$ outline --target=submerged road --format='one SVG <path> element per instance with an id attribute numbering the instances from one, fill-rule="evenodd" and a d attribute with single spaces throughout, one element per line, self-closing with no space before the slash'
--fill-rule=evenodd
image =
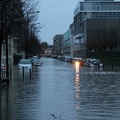
<path id="1" fill-rule="evenodd" d="M 25 71 L 24 80 L 22 74 L 22 70 L 18 69 L 16 65 L 14 68 L 12 81 L 11 79 L 9 86 L 3 85 L 5 86 L 0 86 L 0 120 L 120 120 L 120 72 L 108 71 L 97 70 L 84 67 L 76 68 L 73 64 L 49 58 L 41 58 L 43 62 L 43 66 L 35 67 L 32 70 L 32 76 L 30 81 L 30 79 L 28 70 Z"/>

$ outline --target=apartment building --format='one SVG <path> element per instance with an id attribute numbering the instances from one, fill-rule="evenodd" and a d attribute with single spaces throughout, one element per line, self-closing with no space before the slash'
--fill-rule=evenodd
<path id="1" fill-rule="evenodd" d="M 63 34 L 56 34 L 53 39 L 53 54 L 60 55 L 62 54 L 62 50 L 63 38 Z"/>
<path id="2" fill-rule="evenodd" d="M 73 41 L 74 56 L 84 57 L 86 56 L 86 52 L 87 48 L 86 46 L 89 39 L 88 35 L 89 35 L 90 31 L 93 36 L 94 36 L 94 32 L 92 32 L 93 28 L 92 30 L 93 26 L 95 31 L 96 30 L 97 30 L 99 26 L 95 26 L 97 25 L 97 21 L 101 20 L 101 22 L 104 23 L 100 25 L 105 25 L 107 26 L 102 26 L 103 29 L 104 27 L 107 33 L 108 28 L 112 31 L 113 27 L 110 27 L 111 25 L 114 26 L 111 23 L 113 23 L 113 21 L 116 21 L 119 26 L 120 12 L 120 1 L 116 0 L 85 0 L 83 1 L 79 1 L 77 5 L 75 6 L 74 13 L 74 23 L 73 21 L 74 27 L 74 43 Z M 118 26 L 116 30 L 116 35 L 118 34 L 119 36 L 120 32 L 119 28 Z M 110 23 L 109 19 L 111 19 L 111 21 Z M 107 24 L 108 22 L 109 21 L 109 25 Z M 91 27 L 91 31 L 90 28 L 90 26 Z M 105 27 L 108 26 L 109 26 L 109 27 Z M 89 21 L 89 25 L 88 23 Z M 98 23 L 100 23 L 99 21 Z M 118 39 L 117 37 L 116 39 Z M 90 25 L 91 23 L 91 26 Z"/>
<path id="3" fill-rule="evenodd" d="M 62 52 L 63 50 L 63 55 L 66 56 L 72 56 L 73 58 L 73 25 L 72 23 L 69 27 L 69 29 L 64 33 L 63 38 L 63 47 L 61 48 L 63 48 Z"/>

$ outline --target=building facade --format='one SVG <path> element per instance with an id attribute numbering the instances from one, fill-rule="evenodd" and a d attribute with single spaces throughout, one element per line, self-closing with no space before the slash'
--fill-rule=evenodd
<path id="1" fill-rule="evenodd" d="M 13 38 L 10 38 L 9 36 L 8 45 L 7 43 L 8 51 L 8 63 L 9 65 L 13 64 Z M 6 64 L 6 43 L 7 42 L 3 41 L 2 48 L 1 59 L 1 63 Z"/>
<path id="2" fill-rule="evenodd" d="M 49 57 L 51 57 L 53 49 L 54 48 L 50 46 L 44 50 L 44 56 Z"/>
<path id="3" fill-rule="evenodd" d="M 70 29 L 64 33 L 63 38 L 63 48 L 62 46 L 63 50 L 63 54 L 66 56 L 71 56 L 71 29 Z"/>
<path id="4" fill-rule="evenodd" d="M 63 50 L 63 55 L 66 56 L 72 56 L 73 58 L 73 25 L 72 23 L 69 27 L 69 29 L 64 33 L 63 38 L 63 48 L 62 46 Z"/>
<path id="5" fill-rule="evenodd" d="M 18 63 L 21 58 L 25 58 L 25 52 L 20 50 L 19 51 L 17 40 L 19 40 L 19 39 L 15 37 L 9 36 L 8 39 L 8 46 L 7 44 L 8 50 L 8 62 L 9 66 L 11 66 L 15 63 Z M 4 40 L 2 46 L 1 62 L 1 63 L 6 64 L 6 52 L 7 54 L 6 50 L 7 51 L 6 47 L 6 43 Z"/>
<path id="6" fill-rule="evenodd" d="M 53 39 L 53 54 L 60 55 L 62 55 L 62 51 L 63 47 L 62 49 L 63 39 L 63 34 L 56 34 Z"/>
<path id="7" fill-rule="evenodd" d="M 116 20 L 116 19 L 120 19 L 120 1 L 110 0 L 85 0 L 83 1 L 79 1 L 77 5 L 75 6 L 74 13 L 74 40 L 73 44 L 74 48 L 73 47 L 74 51 L 74 56 L 85 57 L 86 55 L 86 45 L 88 36 L 86 35 L 88 35 L 87 26 L 88 19 L 92 21 L 94 18 L 95 20 L 102 19 L 107 19 L 107 20 L 111 19 Z M 118 33 L 119 35 L 119 30 Z M 105 27 L 104 25 L 103 27 Z M 96 28 L 97 30 L 97 27 Z"/>

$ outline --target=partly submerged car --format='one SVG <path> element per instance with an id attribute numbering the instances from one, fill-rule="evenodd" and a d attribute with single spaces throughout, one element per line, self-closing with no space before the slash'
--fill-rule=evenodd
<path id="1" fill-rule="evenodd" d="M 20 59 L 20 60 L 18 64 L 19 69 L 20 68 L 24 68 L 31 69 L 32 68 L 32 64 L 30 60 L 28 59 Z"/>
<path id="2" fill-rule="evenodd" d="M 87 59 L 85 63 L 85 66 L 89 67 L 100 66 L 98 67 L 103 67 L 103 66 L 102 62 L 98 59 Z"/>
<path id="3" fill-rule="evenodd" d="M 32 62 L 34 61 L 32 60 L 39 59 L 39 57 L 38 56 L 34 56 L 29 58 L 28 59 Z"/>
<path id="4" fill-rule="evenodd" d="M 73 59 L 73 63 L 77 63 L 75 62 L 79 63 L 80 66 L 83 66 L 84 64 L 84 62 L 82 58 L 77 57 Z"/>
<path id="5" fill-rule="evenodd" d="M 36 66 L 40 66 L 44 63 L 39 59 L 34 59 L 32 62 L 33 65 Z"/>

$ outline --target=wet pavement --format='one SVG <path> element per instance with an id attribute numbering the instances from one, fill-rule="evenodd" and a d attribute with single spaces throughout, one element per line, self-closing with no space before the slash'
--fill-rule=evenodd
<path id="1" fill-rule="evenodd" d="M 22 70 L 19 70 L 15 65 L 13 72 L 13 77 L 10 82 L 9 86 L 4 85 L 0 87 L 0 120 L 120 120 L 120 71 L 113 71 L 109 70 L 105 71 L 102 70 L 92 69 L 84 67 L 75 67 L 73 64 L 49 58 L 42 58 L 43 65 L 38 67 L 34 67 L 32 70 L 32 76 L 30 80 L 29 70 L 25 70 L 24 80 L 22 74 Z"/>

